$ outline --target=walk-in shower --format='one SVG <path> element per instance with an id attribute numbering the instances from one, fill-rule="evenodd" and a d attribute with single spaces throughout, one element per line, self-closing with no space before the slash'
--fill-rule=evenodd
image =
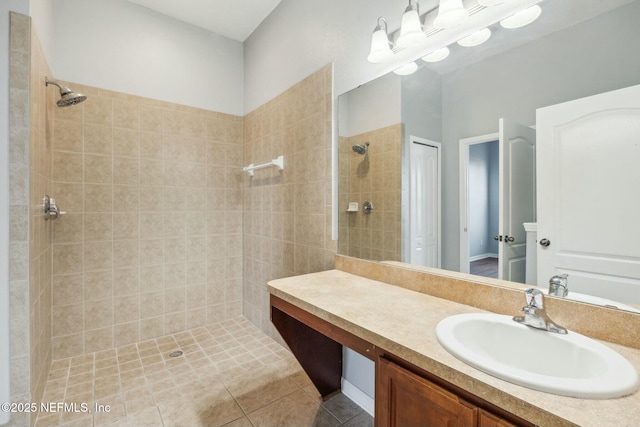
<path id="1" fill-rule="evenodd" d="M 369 146 L 369 142 L 364 142 L 366 143 L 352 146 L 352 150 L 356 153 L 361 155 L 365 155 L 367 152 Z"/>
<path id="2" fill-rule="evenodd" d="M 60 107 L 66 107 L 74 105 L 85 101 L 87 97 L 85 95 L 73 92 L 71 89 L 45 77 L 45 83 L 47 87 L 50 84 L 57 86 L 60 90 L 61 99 L 56 103 Z"/>

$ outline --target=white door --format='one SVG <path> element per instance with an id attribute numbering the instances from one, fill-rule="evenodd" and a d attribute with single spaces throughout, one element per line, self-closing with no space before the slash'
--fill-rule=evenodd
<path id="1" fill-rule="evenodd" d="M 410 174 L 410 222 L 409 226 L 410 258 L 408 262 L 423 266 L 440 268 L 440 143 L 413 136 L 410 136 L 409 170 Z"/>
<path id="2" fill-rule="evenodd" d="M 537 127 L 540 140 L 538 147 L 538 242 L 549 242 L 548 246 L 538 245 L 538 280 L 542 286 L 550 276 L 560 272 L 569 272 L 569 288 L 575 291 L 630 302 L 640 303 L 640 145 L 640 85 L 543 108 L 537 110 Z"/>
<path id="3" fill-rule="evenodd" d="M 499 236 L 501 240 L 499 244 L 498 260 L 499 278 L 520 283 L 525 283 L 526 264 L 526 233 L 523 224 L 536 221 L 536 153 L 536 131 L 530 128 L 501 118 L 499 124 L 499 156 L 500 160 L 499 189 L 500 196 L 499 217 Z"/>

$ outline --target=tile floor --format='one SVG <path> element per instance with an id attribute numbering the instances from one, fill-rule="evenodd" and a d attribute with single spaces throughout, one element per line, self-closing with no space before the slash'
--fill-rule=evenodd
<path id="1" fill-rule="evenodd" d="M 158 427 L 181 426 L 187 427 L 208 426 L 250 427 L 275 426 L 341 426 L 356 427 L 373 425 L 373 418 L 343 395 L 339 394 L 322 403 L 315 389 L 291 353 L 272 340 L 243 317 L 217 324 L 96 353 L 53 361 L 50 375 L 44 393 L 43 402 L 60 402 L 86 404 L 93 411 L 96 405 L 110 405 L 110 412 L 83 413 L 79 412 L 40 413 L 35 426 L 77 426 Z M 178 349 L 185 354 L 174 359 L 168 354 Z"/>

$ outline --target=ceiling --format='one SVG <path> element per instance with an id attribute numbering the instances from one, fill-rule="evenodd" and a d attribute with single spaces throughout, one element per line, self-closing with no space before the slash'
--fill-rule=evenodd
<path id="1" fill-rule="evenodd" d="M 173 18 L 238 41 L 244 42 L 259 25 L 277 6 L 281 0 L 182 0 L 178 1 L 172 0 L 128 0 L 131 2 Z"/>

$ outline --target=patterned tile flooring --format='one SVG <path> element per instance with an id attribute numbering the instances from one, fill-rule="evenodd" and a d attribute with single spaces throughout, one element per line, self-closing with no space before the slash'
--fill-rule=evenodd
<path id="1" fill-rule="evenodd" d="M 290 352 L 271 339 L 243 317 L 212 325 L 100 352 L 53 361 L 42 402 L 75 403 L 79 410 L 84 403 L 92 413 L 74 412 L 41 412 L 36 423 L 37 427 L 53 426 L 176 427 L 220 426 L 239 427 L 293 426 L 333 426 L 361 427 L 373 425 L 373 418 L 340 393 L 323 403 L 310 381 Z M 96 405 L 109 405 L 111 411 L 95 412 Z M 168 354 L 178 349 L 184 352 L 182 356 L 172 358 Z"/>

